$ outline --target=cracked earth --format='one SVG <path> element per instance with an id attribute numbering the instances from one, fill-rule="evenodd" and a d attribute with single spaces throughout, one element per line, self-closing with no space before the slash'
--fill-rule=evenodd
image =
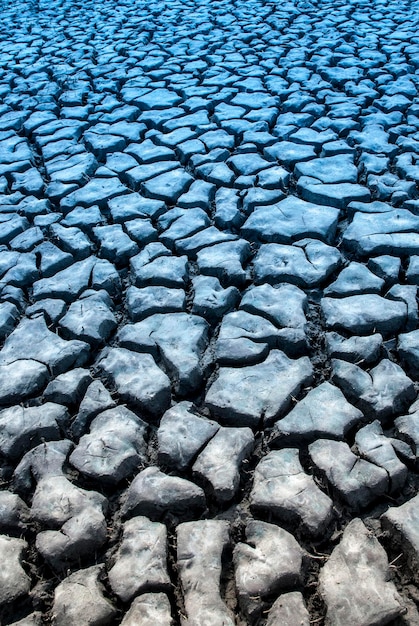
<path id="1" fill-rule="evenodd" d="M 419 322 L 417 292 L 419 281 L 419 2 L 407 0 L 300 1 L 230 0 L 4 1 L 0 1 L 0 620 L 2 625 L 100 626 L 417 626 L 419 622 L 419 478 Z"/>

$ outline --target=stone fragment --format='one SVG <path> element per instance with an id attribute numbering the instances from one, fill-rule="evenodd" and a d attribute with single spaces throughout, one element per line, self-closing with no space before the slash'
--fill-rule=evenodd
<path id="1" fill-rule="evenodd" d="M 312 536 L 318 536 L 325 532 L 332 518 L 333 512 L 333 505 L 331 499 L 318 488 L 312 476 L 305 473 L 300 463 L 298 449 L 287 448 L 279 451 L 273 451 L 269 453 L 260 461 L 255 470 L 253 486 L 250 497 L 250 506 L 253 511 L 266 515 L 270 515 L 279 520 L 291 525 L 295 528 L 295 524 L 301 525 L 303 531 Z"/>
<path id="2" fill-rule="evenodd" d="M 416 285 L 406 285 L 394 284 L 386 295 L 387 298 L 398 302 L 405 303 L 407 308 L 407 318 L 405 328 L 406 332 L 416 329 L 419 321 L 419 316 L 417 298 L 417 293 L 418 289 Z"/>
<path id="3" fill-rule="evenodd" d="M 179 207 L 175 207 L 161 216 L 158 221 L 158 225 L 163 231 L 159 239 L 170 248 L 174 246 L 177 240 L 188 237 L 207 227 L 210 223 L 208 216 L 203 209 L 197 208 L 186 209 Z"/>
<path id="4" fill-rule="evenodd" d="M 170 380 L 156 364 L 152 356 L 148 354 L 142 354 L 121 348 L 106 348 L 101 354 L 97 366 L 112 382 L 123 400 L 134 407 L 142 409 L 155 418 L 160 415 L 170 406 Z"/>
<path id="5" fill-rule="evenodd" d="M 226 187 L 220 187 L 215 194 L 215 210 L 214 221 L 216 226 L 222 230 L 231 230 L 235 233 L 235 229 L 240 227 L 243 221 L 244 216 L 241 214 L 239 206 L 239 197 L 236 190 Z M 281 198 L 283 194 L 274 197 L 274 200 Z"/>
<path id="6" fill-rule="evenodd" d="M 91 178 L 84 186 L 70 193 L 63 198 L 60 203 L 61 210 L 66 214 L 77 206 L 89 207 L 94 205 L 98 205 L 100 209 L 106 208 L 106 204 L 109 199 L 126 194 L 129 190 L 120 182 L 118 178 L 114 176 L 107 178 L 98 177 L 96 172 L 95 177 Z"/>
<path id="7" fill-rule="evenodd" d="M 0 451 L 7 457 L 16 459 L 29 449 L 45 441 L 61 439 L 60 427 L 64 426 L 68 419 L 68 410 L 60 404 L 49 402 L 43 405 L 24 407 L 18 405 L 3 409 L 0 413 Z"/>
<path id="8" fill-rule="evenodd" d="M 227 232 L 223 232 L 214 226 L 208 226 L 208 227 L 188 237 L 176 241 L 175 247 L 177 254 L 187 254 L 190 259 L 195 260 L 199 251 L 205 247 L 232 241 L 237 241 L 237 236 Z"/>
<path id="9" fill-rule="evenodd" d="M 157 176 L 175 169 L 178 164 L 176 161 L 163 160 L 165 161 L 156 161 L 151 163 L 136 165 L 131 169 L 124 173 L 128 186 L 132 189 L 141 189 L 141 184 L 148 180 L 152 179 Z"/>
<path id="10" fill-rule="evenodd" d="M 94 227 L 105 222 L 101 212 L 97 206 L 93 206 L 88 208 L 78 207 L 66 215 L 66 218 L 61 223 L 67 226 L 76 226 L 87 233 L 90 237 Z"/>
<path id="11" fill-rule="evenodd" d="M 201 626 L 204 622 L 208 626 L 233 626 L 235 622 L 233 616 L 221 598 L 220 585 L 222 570 L 222 554 L 229 544 L 229 526 L 227 521 L 219 520 L 204 520 L 181 523 L 177 528 L 177 554 L 180 579 L 184 598 L 186 615 L 183 623 L 187 626 Z"/>
<path id="12" fill-rule="evenodd" d="M 309 454 L 314 464 L 321 473 L 325 475 L 332 486 L 352 509 L 357 509 L 367 507 L 375 500 L 387 492 L 389 487 L 389 477 L 386 470 L 355 455 L 345 442 L 320 439 L 309 445 Z"/>
<path id="13" fill-rule="evenodd" d="M 209 493 L 216 502 L 224 504 L 232 500 L 238 491 L 240 476 L 240 471 L 243 461 L 249 457 L 254 447 L 254 437 L 250 428 L 226 428 L 222 427 L 215 434 L 197 458 L 192 468 L 194 477 L 208 487 Z"/>
<path id="14" fill-rule="evenodd" d="M 212 184 L 199 179 L 194 181 L 188 191 L 179 198 L 177 204 L 178 206 L 190 209 L 194 207 L 200 208 L 206 211 L 214 198 L 216 187 Z"/>
<path id="15" fill-rule="evenodd" d="M 23 556 L 28 547 L 27 542 L 22 539 L 13 538 L 5 535 L 0 535 L 0 555 L 2 566 L 0 573 L 0 606 L 10 603 L 28 594 L 31 586 L 31 580 L 22 566 Z"/>
<path id="16" fill-rule="evenodd" d="M 316 153 L 313 146 L 298 143 L 291 141 L 282 141 L 264 149 L 264 154 L 272 158 L 278 159 L 279 162 L 284 164 L 292 169 L 297 163 L 301 164 L 302 162 L 307 161 L 316 157 Z"/>
<path id="17" fill-rule="evenodd" d="M 131 475 L 136 468 L 146 460 L 146 444 L 145 437 L 147 430 L 147 425 L 131 411 L 122 405 L 100 413 L 93 421 L 90 427 L 90 433 L 81 437 L 79 443 L 70 456 L 70 463 L 83 474 L 90 478 L 112 484 L 116 484 Z"/>
<path id="18" fill-rule="evenodd" d="M 122 621 L 120 626 L 157 626 L 173 626 L 173 621 L 171 615 L 171 607 L 168 597 L 163 593 L 144 593 L 134 599 L 129 610 Z"/>
<path id="19" fill-rule="evenodd" d="M 235 568 L 235 577 L 240 605 L 243 611 L 254 619 L 261 610 L 261 600 L 289 587 L 297 585 L 301 579 L 303 551 L 294 537 L 283 529 L 275 525 L 260 521 L 252 520 L 246 525 L 246 543 L 239 543 L 235 546 L 233 559 Z"/>
<path id="20" fill-rule="evenodd" d="M 73 261 L 72 255 L 63 251 L 48 240 L 35 247 L 34 252 L 38 259 L 40 274 L 44 279 L 52 276 L 68 267 Z"/>
<path id="21" fill-rule="evenodd" d="M 134 283 L 137 287 L 155 286 L 164 286 L 168 288 L 185 288 L 188 278 L 188 261 L 186 256 L 171 256 L 168 250 L 164 249 L 168 252 L 157 256 L 151 260 L 146 259 L 142 253 L 132 258 L 130 262 L 132 279 Z"/>
<path id="22" fill-rule="evenodd" d="M 412 446 L 417 460 L 419 456 L 419 425 L 418 414 L 419 406 L 417 400 L 409 409 L 409 414 L 397 418 L 394 422 L 398 434 Z"/>
<path id="23" fill-rule="evenodd" d="M 217 423 L 195 414 L 194 415 L 192 402 L 183 401 L 168 409 L 162 417 L 157 434 L 158 442 L 158 457 L 159 463 L 173 469 L 183 470 L 190 467 L 199 453 L 220 428 Z"/>
<path id="24" fill-rule="evenodd" d="M 384 335 L 395 334 L 403 329 L 407 321 L 407 307 L 405 302 L 390 300 L 375 294 L 367 294 L 365 295 L 356 295 L 340 298 L 323 298 L 321 304 L 323 315 L 325 316 L 327 328 L 359 335 L 367 335 L 378 332 Z"/>
<path id="25" fill-rule="evenodd" d="M 381 419 L 388 419 L 391 415 L 402 412 L 415 398 L 416 394 L 413 382 L 406 375 L 400 366 L 388 359 L 384 359 L 368 373 L 356 365 L 343 361 L 332 359 L 332 379 L 342 390 L 347 398 L 365 414 L 370 417 L 375 417 Z"/>
<path id="26" fill-rule="evenodd" d="M 212 413 L 226 424 L 233 426 L 259 426 L 262 420 L 266 426 L 270 425 L 284 413 L 290 404 L 291 398 L 297 396 L 303 387 L 311 383 L 312 375 L 312 367 L 308 358 L 304 357 L 294 360 L 290 359 L 282 352 L 278 350 L 271 350 L 269 356 L 261 363 L 244 367 L 234 368 L 221 367 L 219 371 L 218 377 L 210 387 L 205 398 L 205 403 Z M 274 386 L 271 381 L 276 381 Z"/>
<path id="27" fill-rule="evenodd" d="M 108 202 L 109 209 L 114 223 L 124 223 L 128 220 L 137 218 L 152 217 L 150 218 L 158 217 L 161 213 L 165 211 L 165 205 L 162 201 L 145 198 L 139 194 L 134 192 L 125 195 L 110 199 Z"/>
<path id="28" fill-rule="evenodd" d="M 0 222 L 0 244 L 7 244 L 15 237 L 19 234 L 25 231 L 29 227 L 29 223 L 27 219 L 18 215 L 11 215 L 10 217 L 6 217 L 4 221 Z"/>
<path id="29" fill-rule="evenodd" d="M 374 273 L 385 281 L 386 285 L 390 285 L 398 282 L 401 268 L 401 260 L 400 258 L 388 255 L 384 255 L 369 259 L 368 266 Z M 407 282 L 411 282 L 408 277 L 409 271 L 406 272 Z"/>
<path id="30" fill-rule="evenodd" d="M 417 583 L 419 579 L 419 496 L 417 495 L 402 505 L 397 507 L 390 507 L 381 517 L 383 527 L 390 532 L 393 540 L 397 540 L 401 546 L 403 551 L 407 557 L 408 562 L 412 575 Z"/>
<path id="31" fill-rule="evenodd" d="M 254 276 L 256 284 L 261 284 L 266 282 L 275 286 L 285 282 L 294 284 L 301 288 L 314 288 L 320 286 L 341 264 L 341 256 L 338 250 L 320 241 L 313 239 L 303 239 L 291 245 L 267 244 L 261 246 L 254 260 Z"/>
<path id="32" fill-rule="evenodd" d="M 115 563 L 108 572 L 108 577 L 112 590 L 122 601 L 127 602 L 140 593 L 147 591 L 160 591 L 164 588 L 170 586 L 170 581 L 167 569 L 167 532 L 164 525 L 150 520 L 141 516 L 132 519 L 124 523 L 122 541 L 115 558 Z"/>
<path id="33" fill-rule="evenodd" d="M 100 581 L 104 568 L 100 564 L 72 573 L 57 586 L 54 593 L 53 614 L 53 622 L 55 626 L 79 626 L 81 614 L 85 623 L 94 626 L 111 624 L 116 615 L 116 609 L 104 595 L 104 589 Z"/>
<path id="34" fill-rule="evenodd" d="M 202 370 L 200 362 L 207 345 L 209 328 L 207 322 L 198 316 L 184 313 L 156 314 L 132 325 L 127 325 L 120 330 L 117 337 L 120 346 L 132 350 L 144 352 L 149 352 L 156 358 L 160 357 L 173 381 L 176 391 L 181 395 L 185 395 L 202 384 Z"/>
<path id="35" fill-rule="evenodd" d="M 138 515 L 143 515 L 155 521 L 163 519 L 167 516 L 174 516 L 180 520 L 184 521 L 198 517 L 205 511 L 206 507 L 205 495 L 202 489 L 191 482 L 182 478 L 165 474 L 156 467 L 148 467 L 138 474 L 129 486 L 121 511 L 122 515 L 129 518 Z"/>
<path id="36" fill-rule="evenodd" d="M 346 433 L 363 419 L 361 411 L 347 401 L 341 390 L 327 381 L 312 390 L 301 400 L 295 406 L 288 415 L 276 422 L 272 434 L 272 443 L 281 443 L 285 441 L 296 444 L 303 440 L 312 441 L 320 437 L 327 437 L 339 439 L 343 439 Z"/>
<path id="37" fill-rule="evenodd" d="M 327 606 L 326 625 L 331 626 L 349 626 L 354 624 L 358 626 L 385 625 L 397 618 L 403 612 L 403 602 L 396 590 L 394 583 L 389 581 L 388 562 L 385 551 L 360 519 L 354 519 L 349 523 L 344 532 L 340 543 L 334 550 L 329 559 L 320 572 L 319 580 L 321 593 Z"/>
<path id="38" fill-rule="evenodd" d="M 256 153 L 243 153 L 241 154 L 237 154 L 233 156 L 228 160 L 228 164 L 231 165 L 237 175 L 246 175 L 259 173 L 262 170 L 268 168 L 271 164 Z"/>
<path id="39" fill-rule="evenodd" d="M 2 289 L 8 285 L 12 285 L 16 287 L 26 288 L 32 285 L 33 281 L 36 281 L 39 275 L 36 263 L 37 259 L 35 253 L 19 253 L 15 251 L 9 251 L 3 248 L 2 253 L 2 261 L 0 265 L 0 287 Z"/>
<path id="40" fill-rule="evenodd" d="M 93 245 L 86 235 L 77 227 L 65 227 L 58 223 L 50 225 L 50 235 L 55 242 L 67 252 L 71 254 L 76 261 L 86 258 L 92 253 Z"/>
<path id="41" fill-rule="evenodd" d="M 397 453 L 401 452 L 402 442 L 384 435 L 382 428 L 379 422 L 377 420 L 361 428 L 356 434 L 355 441 L 359 454 L 364 458 L 387 471 L 389 477 L 390 487 L 390 492 L 394 492 L 399 493 L 405 483 L 407 476 L 407 468 L 400 460 Z M 407 444 L 403 444 L 407 447 L 407 453 L 410 453 Z"/>
<path id="42" fill-rule="evenodd" d="M 266 626 L 310 626 L 310 615 L 305 605 L 303 597 L 301 593 L 296 591 L 297 592 L 289 592 L 282 595 L 276 600 L 269 611 Z"/>

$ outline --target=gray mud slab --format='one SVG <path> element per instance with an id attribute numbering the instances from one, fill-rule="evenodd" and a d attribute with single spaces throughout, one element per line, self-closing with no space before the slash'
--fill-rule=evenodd
<path id="1" fill-rule="evenodd" d="M 168 587 L 170 583 L 166 565 L 167 555 L 167 533 L 164 525 L 150 520 L 141 516 L 132 519 L 124 523 L 121 544 L 115 558 L 115 563 L 108 572 L 109 582 L 114 593 L 125 602 L 129 601 L 136 595 L 145 591 L 160 590 L 164 587 Z"/>
<path id="2" fill-rule="evenodd" d="M 328 329 L 347 332 L 360 335 L 367 335 L 377 332 L 387 335 L 394 334 L 403 330 L 407 322 L 407 307 L 404 302 L 386 299 L 376 294 L 363 294 L 337 298 L 325 297 L 322 301 L 322 309 Z"/>
<path id="3" fill-rule="evenodd" d="M 356 365 L 348 362 L 332 359 L 332 380 L 342 390 L 346 397 L 368 417 L 376 417 L 382 420 L 388 420 L 390 416 L 401 412 L 407 408 L 416 397 L 416 391 L 412 380 L 406 375 L 401 367 L 388 359 L 383 359 L 367 373 Z"/>
<path id="4" fill-rule="evenodd" d="M 333 516 L 332 500 L 318 488 L 312 477 L 305 473 L 300 463 L 297 449 L 288 448 L 283 450 L 270 452 L 261 460 L 255 470 L 254 482 L 250 498 L 251 509 L 256 513 L 271 516 L 288 524 L 301 524 L 304 532 L 311 536 L 315 536 L 325 532 Z"/>
<path id="5" fill-rule="evenodd" d="M 268 614 L 266 626 L 309 626 L 309 613 L 305 605 L 303 597 L 301 593 L 297 591 L 281 594 L 279 597 L 274 603 Z"/>
<path id="6" fill-rule="evenodd" d="M 201 382 L 203 373 L 201 368 L 200 361 L 207 346 L 209 328 L 207 322 L 199 316 L 185 313 L 168 313 L 152 315 L 144 320 L 131 325 L 124 326 L 118 334 L 117 339 L 120 346 L 136 352 L 148 352 L 157 358 L 160 355 L 168 372 L 172 379 L 177 392 L 182 395 L 195 390 Z"/>
<path id="7" fill-rule="evenodd" d="M 325 476 L 330 484 L 339 494 L 349 506 L 356 510 L 366 507 L 389 490 L 389 476 L 386 469 L 359 457 L 351 451 L 349 445 L 344 442 L 323 439 L 319 439 L 309 446 L 309 454 L 316 469 Z"/>
<path id="8" fill-rule="evenodd" d="M 116 609 L 104 595 L 104 589 L 99 579 L 103 571 L 103 566 L 97 565 L 88 568 L 79 570 L 71 574 L 60 583 L 55 589 L 53 606 L 54 622 L 57 626 L 72 625 L 79 624 L 81 614 L 87 624 L 111 624 L 116 615 Z"/>
<path id="9" fill-rule="evenodd" d="M 257 207 L 242 227 L 240 234 L 251 241 L 256 241 L 268 243 L 289 243 L 299 239 L 315 237 L 329 243 L 333 239 L 336 229 L 339 212 L 335 209 L 304 201 L 291 196 L 281 201 L 277 205 Z"/>
<path id="10" fill-rule="evenodd" d="M 315 288 L 321 286 L 325 281 L 341 264 L 342 258 L 338 250 L 329 245 L 315 239 L 302 239 L 292 245 L 270 243 L 261 246 L 254 260 L 254 275 L 256 284 L 269 283 L 273 285 L 279 285 L 288 282 L 302 288 Z"/>
<path id="11" fill-rule="evenodd" d="M 260 610 L 260 598 L 276 593 L 280 590 L 292 586 L 297 586 L 301 580 L 303 557 L 303 551 L 293 536 L 278 526 L 264 522 L 253 520 L 246 525 L 246 543 L 238 543 L 234 552 L 235 578 L 239 596 L 239 601 L 243 611 L 251 617 Z"/>
<path id="12" fill-rule="evenodd" d="M 163 416 L 157 433 L 158 443 L 158 459 L 160 464 L 180 470 L 185 469 L 190 466 L 197 455 L 220 428 L 218 424 L 194 413 L 192 403 L 183 401 L 168 409 Z"/>
<path id="13" fill-rule="evenodd" d="M 147 424 L 125 407 L 120 406 L 100 413 L 91 424 L 89 434 L 83 435 L 69 459 L 70 463 L 83 474 L 90 478 L 109 483 L 116 484 L 131 475 L 136 468 L 146 461 L 146 440 Z"/>
<path id="14" fill-rule="evenodd" d="M 399 507 L 390 507 L 384 514 L 381 519 L 384 528 L 388 530 L 401 545 L 403 552 L 406 554 L 413 577 L 416 581 L 418 577 L 419 549 L 419 535 L 418 530 L 419 526 L 418 522 L 419 512 L 419 497 L 416 496 Z"/>
<path id="15" fill-rule="evenodd" d="M 29 519 L 29 509 L 23 500 L 16 494 L 6 490 L 5 490 L 0 493 L 0 530 L 3 532 L 17 532 L 24 530 Z"/>
<path id="16" fill-rule="evenodd" d="M 174 516 L 178 519 L 184 521 L 198 517 L 206 511 L 206 501 L 204 491 L 192 482 L 182 478 L 165 474 L 156 467 L 148 467 L 138 474 L 131 483 L 124 497 L 121 513 L 123 517 L 128 518 L 138 515 L 146 516 L 153 520 L 163 520 L 169 516 Z"/>
<path id="17" fill-rule="evenodd" d="M 182 622 L 188 626 L 197 626 L 204 622 L 211 626 L 222 624 L 226 626 L 233 626 L 234 622 L 233 616 L 223 601 L 221 596 L 220 579 L 222 571 L 222 553 L 229 543 L 229 525 L 227 521 L 217 520 L 203 520 L 180 524 L 177 529 L 177 556 L 180 579 L 184 598 L 186 614 Z"/>
<path id="18" fill-rule="evenodd" d="M 386 470 L 389 476 L 391 491 L 397 493 L 401 490 L 406 480 L 408 473 L 406 466 L 399 457 L 400 456 L 405 460 L 413 457 L 410 447 L 404 442 L 397 439 L 385 436 L 380 424 L 377 420 L 360 429 L 355 436 L 355 440 L 358 450 L 362 457 Z"/>
<path id="19" fill-rule="evenodd" d="M 13 601 L 28 594 L 30 589 L 31 581 L 28 575 L 25 571 L 22 565 L 24 554 L 28 546 L 27 542 L 22 539 L 14 538 L 4 535 L 0 535 L 0 551 L 3 565 L 0 577 L 0 606 Z"/>
<path id="20" fill-rule="evenodd" d="M 272 350 L 267 358 L 261 363 L 256 365 L 238 368 L 220 368 L 218 377 L 208 391 L 205 401 L 206 405 L 214 415 L 224 423 L 234 426 L 258 426 L 261 420 L 267 425 L 271 423 L 289 408 L 291 397 L 298 394 L 302 388 L 311 382 L 312 372 L 312 366 L 307 356 L 296 360 L 291 360 L 282 352 L 278 350 Z M 242 403 L 245 397 L 247 402 Z M 275 385 L 271 384 L 275 379 Z"/>
<path id="21" fill-rule="evenodd" d="M 307 440 L 313 440 L 319 437 L 329 437 L 339 439 L 343 439 L 346 433 L 355 425 L 360 423 L 363 419 L 363 415 L 361 411 L 347 401 L 340 389 L 328 382 L 324 382 L 309 392 L 286 416 L 275 423 L 272 433 L 272 444 L 280 443 L 284 440 L 295 443 Z"/>
<path id="22" fill-rule="evenodd" d="M 68 412 L 66 408 L 61 405 L 49 402 L 42 406 L 25 407 L 19 406 L 13 406 L 0 411 L 0 423 L 1 427 L 0 444 L 0 450 L 3 455 L 16 459 L 20 458 L 24 452 L 40 443 L 44 441 L 60 439 L 60 426 L 63 426 L 68 419 Z"/>
<path id="23" fill-rule="evenodd" d="M 99 550 L 106 541 L 107 527 L 105 518 L 101 510 L 93 507 L 86 507 L 63 524 L 59 531 L 53 530 L 46 530 L 38 533 L 36 539 L 36 548 L 51 568 L 62 573 L 69 566 L 78 564 L 81 558 Z"/>
<path id="24" fill-rule="evenodd" d="M 160 626 L 172 626 L 171 607 L 168 597 L 163 593 L 145 593 L 136 597 L 132 603 L 121 624 L 123 626 L 155 626 L 157 623 Z"/>
<path id="25" fill-rule="evenodd" d="M 255 444 L 253 433 L 250 428 L 231 428 L 221 427 L 198 456 L 192 468 L 194 478 L 205 486 L 212 497 L 218 504 L 225 504 L 232 500 L 236 494 L 239 486 L 242 464 L 249 459 Z"/>
<path id="26" fill-rule="evenodd" d="M 326 624 L 337 626 L 344 626 L 356 623 L 362 626 L 369 626 L 373 624 L 387 624 L 399 616 L 403 611 L 403 602 L 395 587 L 394 583 L 388 581 L 388 571 L 389 563 L 385 552 L 377 540 L 368 530 L 360 519 L 353 519 L 346 528 L 341 540 L 322 569 L 319 577 L 321 593 L 327 606 Z"/>
<path id="27" fill-rule="evenodd" d="M 123 348 L 111 348 L 105 350 L 97 366 L 110 378 L 122 399 L 135 408 L 142 409 L 151 414 L 158 414 L 167 409 L 170 403 L 170 381 L 164 372 L 159 368 L 151 355 L 134 352 Z"/>

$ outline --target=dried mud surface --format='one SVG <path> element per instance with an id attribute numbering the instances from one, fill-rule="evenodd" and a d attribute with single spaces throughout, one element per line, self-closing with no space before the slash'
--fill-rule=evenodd
<path id="1" fill-rule="evenodd" d="M 0 2 L 0 576 L 0 621 L 2 625 L 243 626 L 417 626 L 419 622 L 419 503 L 418 486 L 419 412 L 419 319 L 417 297 L 419 281 L 419 3 L 414 1 L 267 2 L 263 0 L 50 2 Z"/>

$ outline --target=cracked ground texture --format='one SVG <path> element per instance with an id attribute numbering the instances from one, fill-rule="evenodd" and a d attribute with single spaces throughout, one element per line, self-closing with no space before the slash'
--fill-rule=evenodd
<path id="1" fill-rule="evenodd" d="M 419 321 L 417 295 L 419 280 L 419 2 L 405 0 L 291 1 L 237 0 L 2 1 L 0 5 L 0 616 L 1 625 L 121 626 L 417 626 L 419 622 L 419 501 L 417 476 L 419 441 Z"/>

